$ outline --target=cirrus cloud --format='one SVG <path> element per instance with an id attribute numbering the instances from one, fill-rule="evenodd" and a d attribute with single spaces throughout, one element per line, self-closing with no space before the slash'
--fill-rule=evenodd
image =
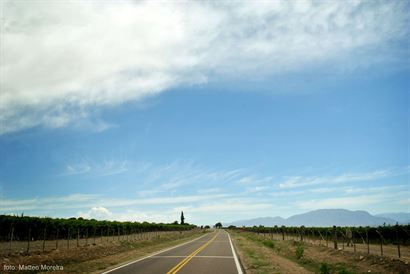
<path id="1" fill-rule="evenodd" d="M 406 2 L 362 1 L 337 2 L 333 1 L 285 1 L 223 2 L 219 3 L 198 1 L 165 2 L 147 1 L 103 1 L 2 1 L 3 19 L 1 29 L 1 66 L 0 134 L 11 132 L 40 125 L 52 128 L 67 126 L 80 119 L 87 119 L 90 107 L 116 105 L 132 100 L 140 100 L 178 86 L 204 83 L 217 78 L 241 74 L 254 75 L 278 73 L 301 70 L 307 66 L 331 60 L 343 59 L 350 54 L 361 53 L 351 59 L 358 62 L 378 61 L 373 56 L 365 56 L 361 50 L 366 49 L 379 50 L 394 42 L 403 41 L 408 35 L 407 23 L 409 18 Z M 378 59 L 390 59 L 396 55 L 389 50 L 390 57 L 378 53 Z"/>

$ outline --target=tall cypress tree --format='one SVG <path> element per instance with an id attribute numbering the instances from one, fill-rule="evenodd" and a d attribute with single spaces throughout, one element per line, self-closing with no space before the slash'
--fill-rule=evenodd
<path id="1" fill-rule="evenodd" d="M 184 223 L 185 218 L 184 217 L 183 211 L 181 211 L 181 223 L 179 224 L 183 225 Z"/>

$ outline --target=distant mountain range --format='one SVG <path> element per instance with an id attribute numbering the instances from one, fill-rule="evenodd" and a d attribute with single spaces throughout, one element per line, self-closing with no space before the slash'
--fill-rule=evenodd
<path id="1" fill-rule="evenodd" d="M 288 218 L 276 217 L 263 217 L 245 220 L 241 220 L 229 223 L 224 223 L 224 226 L 234 225 L 235 226 L 276 226 L 274 225 L 281 226 L 283 225 L 288 226 L 301 226 L 301 225 L 313 227 L 314 226 L 334 226 L 332 225 L 341 226 L 377 226 L 385 224 L 388 225 L 388 224 L 392 225 L 397 223 L 405 224 L 410 223 L 410 213 L 387 213 L 375 215 L 372 215 L 365 211 L 352 211 L 344 209 L 319 209 L 302 214 L 294 215 Z"/>

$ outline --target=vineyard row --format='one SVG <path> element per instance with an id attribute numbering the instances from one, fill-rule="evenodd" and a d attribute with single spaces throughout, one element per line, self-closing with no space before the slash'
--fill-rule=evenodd
<path id="1" fill-rule="evenodd" d="M 0 242 L 25 241 L 51 240 L 62 239 L 75 239 L 92 238 L 106 236 L 116 236 L 142 234 L 148 232 L 183 231 L 191 230 L 197 226 L 185 224 L 160 224 L 144 222 L 143 223 L 135 222 L 99 221 L 93 219 L 89 220 L 80 218 L 61 219 L 57 218 L 23 217 L 4 215 L 0 215 Z"/>
<path id="2" fill-rule="evenodd" d="M 367 247 L 367 252 L 369 255 L 370 245 L 379 245 L 380 249 L 380 255 L 383 255 L 383 246 L 388 245 L 393 245 L 397 246 L 397 256 L 400 258 L 402 256 L 400 247 L 405 246 L 407 250 L 409 246 L 410 225 L 396 225 L 394 226 L 366 227 L 303 227 L 287 227 L 283 226 L 267 227 L 260 226 L 238 228 L 231 226 L 230 229 L 235 229 L 260 234 L 264 236 L 268 235 L 268 237 L 283 240 L 289 239 L 301 242 L 308 241 L 320 245 L 325 244 L 328 248 L 331 244 L 334 249 L 339 249 L 351 246 L 356 253 L 356 245 L 362 245 Z"/>

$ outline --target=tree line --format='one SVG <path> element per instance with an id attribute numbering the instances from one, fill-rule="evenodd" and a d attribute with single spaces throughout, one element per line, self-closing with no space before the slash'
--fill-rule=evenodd
<path id="1" fill-rule="evenodd" d="M 335 234 L 339 238 L 352 238 L 357 241 L 362 242 L 379 243 L 381 239 L 384 244 L 397 244 L 406 245 L 410 244 L 410 225 L 383 225 L 385 226 L 373 227 L 318 227 L 307 227 L 303 226 L 297 227 L 277 226 L 271 227 L 258 226 L 237 228 L 234 226 L 230 226 L 231 229 L 239 229 L 259 233 L 270 233 L 286 235 L 295 235 L 303 239 L 303 237 L 328 238 L 333 238 Z"/>
<path id="2" fill-rule="evenodd" d="M 12 239 L 16 241 L 37 240 L 53 240 L 61 238 L 74 238 L 78 237 L 82 238 L 102 235 L 106 236 L 125 235 L 139 233 L 161 231 L 177 231 L 190 230 L 196 227 L 195 225 L 185 224 L 177 224 L 137 222 L 101 221 L 93 219 L 73 218 L 60 218 L 38 217 L 20 216 L 0 215 L 0 241 L 8 241 Z"/>

